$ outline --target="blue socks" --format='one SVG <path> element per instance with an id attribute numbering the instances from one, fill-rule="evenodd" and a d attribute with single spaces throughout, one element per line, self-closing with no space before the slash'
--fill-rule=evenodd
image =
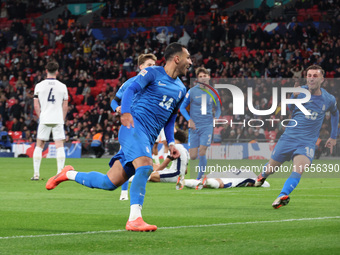
<path id="1" fill-rule="evenodd" d="M 136 169 L 134 178 L 131 184 L 130 191 L 130 196 L 131 198 L 130 205 L 138 204 L 139 205 L 143 205 L 145 195 L 146 191 L 146 184 L 150 175 L 152 172 L 152 166 L 142 166 Z"/>
<path id="2" fill-rule="evenodd" d="M 286 181 L 284 184 L 284 185 L 279 196 L 280 197 L 284 195 L 288 195 L 295 189 L 299 182 L 301 178 L 301 174 L 300 174 L 296 172 L 292 172 L 290 176 Z"/>
<path id="3" fill-rule="evenodd" d="M 123 191 L 127 191 L 128 189 L 129 184 L 129 180 L 128 180 L 122 185 L 121 186 L 121 190 Z"/>
<path id="4" fill-rule="evenodd" d="M 199 159 L 199 171 L 197 176 L 197 180 L 201 179 L 203 175 L 204 175 L 206 171 L 207 161 L 206 155 L 202 156 L 200 156 Z"/>
<path id="5" fill-rule="evenodd" d="M 110 180 L 107 175 L 103 174 L 99 172 L 92 172 L 86 173 L 82 172 L 78 172 L 75 179 L 76 182 L 88 187 L 93 188 L 95 188 L 107 190 L 114 190 L 117 188 Z"/>

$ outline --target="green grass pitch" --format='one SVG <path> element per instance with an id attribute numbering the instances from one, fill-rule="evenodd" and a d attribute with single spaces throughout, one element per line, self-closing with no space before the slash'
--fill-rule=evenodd
<path id="1" fill-rule="evenodd" d="M 271 188 L 241 188 L 212 190 L 208 189 L 198 191 L 185 188 L 177 192 L 174 184 L 148 183 L 143 212 L 143 217 L 146 222 L 157 225 L 159 229 L 155 232 L 145 233 L 125 232 L 125 225 L 129 212 L 129 201 L 119 201 L 120 189 L 114 191 L 92 190 L 73 182 L 62 183 L 55 190 L 47 191 L 44 186 L 48 178 L 56 173 L 56 159 L 43 159 L 41 167 L 41 181 L 31 181 L 29 177 L 33 176 L 32 159 L 24 158 L 0 158 L 1 173 L 0 182 L 0 254 L 219 254 L 340 254 L 340 178 L 302 178 L 299 185 L 291 195 L 291 200 L 288 205 L 277 210 L 272 209 L 271 204 L 279 193 L 288 174 L 281 178 L 269 178 Z M 105 173 L 108 169 L 108 159 L 67 159 L 65 163 L 73 165 L 79 171 L 99 171 Z M 314 163 L 340 164 L 335 160 L 319 160 Z M 241 163 L 259 165 L 266 161 L 250 160 Z M 232 160 L 227 162 L 237 165 L 242 161 Z"/>

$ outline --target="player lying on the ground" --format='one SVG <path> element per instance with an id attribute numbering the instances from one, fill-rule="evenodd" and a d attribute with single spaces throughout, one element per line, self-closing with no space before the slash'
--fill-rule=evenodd
<path id="1" fill-rule="evenodd" d="M 215 189 L 222 188 L 247 187 L 253 187 L 257 178 L 256 174 L 250 171 L 243 171 L 238 169 L 235 171 L 217 172 L 211 173 L 202 177 L 204 178 L 199 180 L 193 179 L 183 179 L 177 183 L 176 188 L 179 189 L 184 185 L 185 187 L 192 188 L 199 190 L 203 188 L 211 188 Z M 270 187 L 270 185 L 266 180 L 261 187 Z"/>

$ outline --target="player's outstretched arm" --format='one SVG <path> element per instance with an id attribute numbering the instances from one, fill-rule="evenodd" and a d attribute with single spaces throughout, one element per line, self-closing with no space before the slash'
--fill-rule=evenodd
<path id="1" fill-rule="evenodd" d="M 160 171 L 166 168 L 171 161 L 171 160 L 168 156 L 155 170 L 156 171 Z"/>

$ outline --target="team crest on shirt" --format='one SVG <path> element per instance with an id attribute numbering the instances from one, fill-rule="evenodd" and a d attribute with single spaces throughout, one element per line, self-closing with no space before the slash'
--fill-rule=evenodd
<path id="1" fill-rule="evenodd" d="M 143 69 L 142 72 L 141 70 L 139 74 L 143 76 L 144 76 L 149 72 L 147 70 Z"/>
<path id="2" fill-rule="evenodd" d="M 323 111 L 325 111 L 326 108 L 325 107 L 327 106 L 323 105 L 322 110 Z"/>

